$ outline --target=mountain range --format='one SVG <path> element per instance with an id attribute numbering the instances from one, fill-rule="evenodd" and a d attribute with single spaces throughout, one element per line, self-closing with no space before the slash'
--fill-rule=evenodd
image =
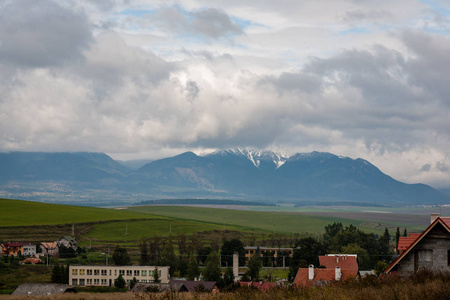
<path id="1" fill-rule="evenodd" d="M 249 200 L 271 203 L 295 203 L 301 205 L 387 205 L 391 206 L 441 204 L 450 203 L 449 197 L 427 185 L 402 183 L 385 174 L 366 160 L 349 158 L 321 152 L 301 153 L 289 156 L 269 151 L 256 151 L 248 149 L 228 149 L 201 156 L 188 152 L 179 155 L 150 162 L 137 169 L 132 169 L 126 165 L 115 160 L 103 153 L 75 152 L 48 153 L 44 152 L 20 152 L 0 153 L 0 197 L 64 203 L 68 202 L 86 205 L 98 205 L 129 204 L 150 199 L 195 198 Z"/>

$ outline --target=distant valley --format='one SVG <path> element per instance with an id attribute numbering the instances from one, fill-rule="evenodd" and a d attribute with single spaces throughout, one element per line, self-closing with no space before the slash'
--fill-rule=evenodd
<path id="1" fill-rule="evenodd" d="M 50 202 L 97 206 L 121 205 L 159 199 L 206 199 L 254 201 L 272 204 L 327 205 L 397 206 L 414 205 L 448 204 L 450 197 L 425 184 L 404 184 L 383 173 L 375 166 L 363 159 L 354 159 L 321 152 L 299 153 L 292 156 L 287 156 L 268 151 L 254 151 L 246 149 L 228 149 L 201 156 L 188 152 L 176 156 L 153 161 L 145 164 L 145 161 L 121 163 L 102 153 L 76 152 L 47 153 L 41 152 L 22 152 L 0 153 L 0 197 Z"/>

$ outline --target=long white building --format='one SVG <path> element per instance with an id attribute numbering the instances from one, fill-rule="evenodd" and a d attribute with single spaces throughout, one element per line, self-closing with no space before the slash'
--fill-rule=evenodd
<path id="1" fill-rule="evenodd" d="M 69 285 L 74 286 L 114 286 L 114 282 L 121 274 L 127 283 L 128 284 L 134 277 L 138 282 L 145 283 L 150 283 L 154 281 L 154 272 L 156 267 L 158 270 L 159 276 L 158 276 L 161 283 L 169 283 L 169 266 L 118 266 L 96 265 L 75 265 L 73 266 L 69 266 Z"/>

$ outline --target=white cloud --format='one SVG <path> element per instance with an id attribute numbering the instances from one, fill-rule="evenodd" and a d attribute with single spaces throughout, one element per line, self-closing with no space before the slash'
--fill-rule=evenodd
<path id="1" fill-rule="evenodd" d="M 368 159 L 394 178 L 410 182 L 423 182 L 445 187 L 450 175 L 447 161 L 449 145 L 449 86 L 447 72 L 450 64 L 447 11 L 420 1 L 317 1 L 311 2 L 287 1 L 217 1 L 213 2 L 191 0 L 168 5 L 164 2 L 128 1 L 109 2 L 107 6 L 88 1 L 62 2 L 6 1 L 0 5 L 0 12 L 16 12 L 0 19 L 0 132 L 0 150 L 85 151 L 103 151 L 124 159 L 173 155 L 186 150 L 207 151 L 214 148 L 251 147 L 274 149 L 290 153 L 315 150 Z"/>

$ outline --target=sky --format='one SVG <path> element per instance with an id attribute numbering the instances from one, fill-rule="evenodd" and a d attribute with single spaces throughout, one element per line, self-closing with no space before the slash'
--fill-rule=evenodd
<path id="1" fill-rule="evenodd" d="M 104 152 L 116 159 L 157 159 L 191 151 L 200 154 L 215 150 L 235 147 L 278 151 L 289 155 L 300 152 L 322 151 L 350 157 L 366 159 L 397 180 L 409 183 L 425 183 L 438 188 L 450 187 L 450 117 L 450 1 L 426 0 L 317 0 L 313 1 L 223 0 L 210 1 L 200 0 L 160 1 L 0 0 L 0 151 L 77 151 Z"/>

